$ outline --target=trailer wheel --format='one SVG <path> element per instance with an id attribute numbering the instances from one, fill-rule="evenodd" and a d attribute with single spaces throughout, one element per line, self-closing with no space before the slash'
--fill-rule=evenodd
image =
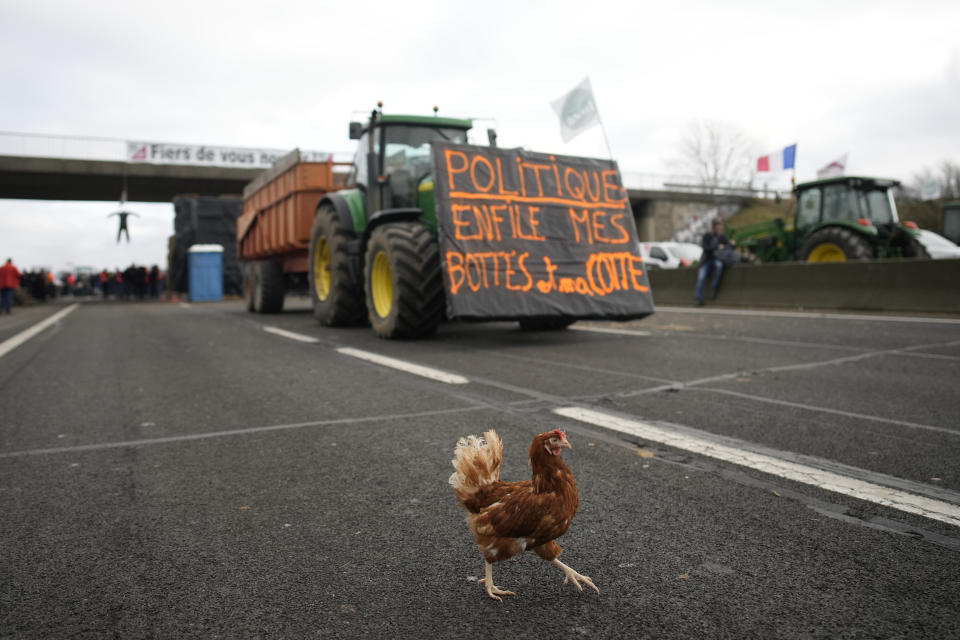
<path id="1" fill-rule="evenodd" d="M 308 272 L 309 289 L 315 318 L 322 324 L 328 326 L 342 326 L 362 324 L 364 320 L 363 293 L 362 283 L 358 281 L 358 275 L 350 267 L 350 258 L 346 248 L 353 234 L 343 227 L 334 209 L 325 203 L 317 211 L 311 231 Z"/>
<path id="2" fill-rule="evenodd" d="M 444 315 L 444 297 L 440 266 L 439 245 L 430 230 L 419 222 L 399 222 L 379 226 L 371 233 L 366 252 L 364 273 L 367 311 L 371 325 L 378 337 L 390 339 L 404 339 L 426 337 L 435 332 Z"/>
<path id="3" fill-rule="evenodd" d="M 576 319 L 563 317 L 532 317 L 528 318 L 523 318 L 519 320 L 519 326 L 522 331 L 557 331 L 566 329 L 576 321 Z"/>
<path id="4" fill-rule="evenodd" d="M 271 261 L 259 261 L 253 265 L 254 274 L 252 289 L 252 306 L 255 311 L 265 314 L 280 313 L 283 309 L 285 290 L 282 264 Z"/>
<path id="5" fill-rule="evenodd" d="M 248 312 L 257 312 L 254 293 L 256 278 L 256 269 L 252 263 L 248 263 L 244 265 L 243 273 L 244 275 L 244 296 Z"/>
<path id="6" fill-rule="evenodd" d="M 868 260 L 873 258 L 873 250 L 869 242 L 851 230 L 840 227 L 827 227 L 816 232 L 802 245 L 800 252 L 800 259 L 809 262 L 830 262 L 852 260 Z"/>

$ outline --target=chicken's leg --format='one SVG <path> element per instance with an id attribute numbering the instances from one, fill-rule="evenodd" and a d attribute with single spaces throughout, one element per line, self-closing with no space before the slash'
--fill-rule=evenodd
<path id="1" fill-rule="evenodd" d="M 494 599 L 502 602 L 502 598 L 498 597 L 501 595 L 517 595 L 511 591 L 504 590 L 494 584 L 492 574 L 492 564 L 485 561 L 485 578 L 478 581 L 484 584 L 487 592 L 490 597 Z"/>
<path id="2" fill-rule="evenodd" d="M 583 587 L 581 585 L 581 581 L 588 585 L 599 594 L 599 590 L 592 581 L 590 577 L 580 574 L 560 561 L 556 557 L 550 561 L 564 571 L 565 577 L 563 584 L 567 584 L 571 580 L 578 589 L 578 590 L 583 591 Z"/>

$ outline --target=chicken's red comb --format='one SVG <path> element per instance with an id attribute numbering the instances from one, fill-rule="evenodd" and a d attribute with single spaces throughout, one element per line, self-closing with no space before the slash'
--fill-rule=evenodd
<path id="1" fill-rule="evenodd" d="M 556 436 L 557 437 L 563 440 L 567 440 L 566 432 L 560 429 L 554 429 L 553 432 Z"/>

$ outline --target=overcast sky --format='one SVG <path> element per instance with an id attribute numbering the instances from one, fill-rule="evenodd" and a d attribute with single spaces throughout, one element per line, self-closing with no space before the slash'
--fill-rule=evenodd
<path id="1" fill-rule="evenodd" d="M 0 2 L 0 131 L 278 149 L 352 151 L 346 124 L 383 99 L 385 113 L 427 113 L 438 104 L 441 115 L 495 118 L 501 145 L 575 155 L 607 156 L 601 128 L 592 129 L 565 145 L 549 103 L 589 76 L 613 155 L 624 172 L 672 173 L 679 141 L 697 119 L 714 121 L 739 129 L 752 140 L 759 154 L 797 142 L 797 180 L 813 179 L 818 167 L 849 153 L 849 172 L 907 179 L 946 160 L 960 162 L 960 1 L 698 1 L 664 3 L 551 0 L 460 2 L 454 0 L 350 3 L 339 1 L 125 2 Z M 116 245 L 117 218 L 106 218 L 119 204 L 0 200 L 0 255 L 13 257 L 19 267 L 85 265 L 110 268 L 134 263 L 165 265 L 167 239 L 173 232 L 172 205 L 130 203 L 132 243 Z"/>

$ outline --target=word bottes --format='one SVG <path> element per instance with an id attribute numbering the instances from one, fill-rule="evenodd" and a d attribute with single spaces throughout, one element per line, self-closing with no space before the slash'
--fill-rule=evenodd
<path id="1" fill-rule="evenodd" d="M 526 262 L 530 257 L 529 251 L 519 254 L 515 251 L 462 253 L 448 250 L 445 255 L 445 265 L 450 281 L 450 294 L 457 295 L 465 288 L 472 293 L 483 289 L 500 288 L 517 292 L 527 292 L 534 288 L 542 294 L 559 293 L 592 296 L 604 296 L 623 291 L 649 292 L 649 288 L 643 281 L 642 259 L 628 252 L 600 252 L 592 254 L 582 267 L 581 275 L 557 275 L 558 266 L 547 256 L 542 256 L 542 269 L 537 269 L 538 277 L 533 276 Z"/>

